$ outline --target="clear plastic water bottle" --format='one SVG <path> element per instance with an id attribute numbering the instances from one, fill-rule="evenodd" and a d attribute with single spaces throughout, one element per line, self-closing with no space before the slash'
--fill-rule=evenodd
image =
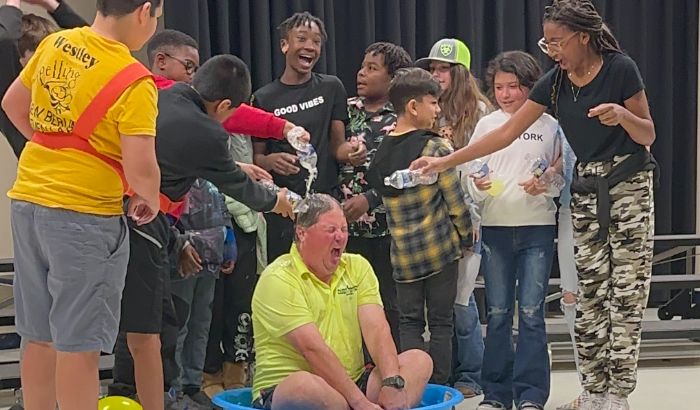
<path id="1" fill-rule="evenodd" d="M 309 171 L 316 169 L 317 162 L 318 158 L 317 154 L 315 150 L 311 144 L 308 144 L 305 151 L 298 151 L 297 154 L 299 162 L 301 166 Z"/>
<path id="2" fill-rule="evenodd" d="M 304 212 L 309 209 L 307 205 L 302 202 L 303 198 L 298 194 L 290 190 L 287 189 L 286 198 L 292 205 L 293 209 L 295 213 L 300 212 Z M 280 187 L 275 184 L 271 181 L 267 180 L 258 181 L 259 183 L 274 193 L 278 193 L 281 189 Z"/>
<path id="3" fill-rule="evenodd" d="M 525 155 L 525 159 L 528 164 L 528 169 L 531 174 L 539 179 L 549 167 L 549 163 L 548 160 L 539 156 L 534 156 L 529 153 Z"/>
<path id="4" fill-rule="evenodd" d="M 564 177 L 558 173 L 544 173 L 540 178 L 541 181 L 547 185 L 553 188 L 557 191 L 561 191 L 566 184 Z"/>
<path id="5" fill-rule="evenodd" d="M 295 126 L 287 133 L 286 138 L 289 143 L 295 150 L 300 151 L 307 151 L 310 144 L 306 142 L 301 141 L 301 136 L 305 134 L 305 129 L 300 126 Z"/>
<path id="6" fill-rule="evenodd" d="M 466 164 L 466 170 L 467 174 L 478 178 L 482 178 L 489 174 L 490 170 L 487 163 L 485 161 L 478 159 L 471 161 Z"/>
<path id="7" fill-rule="evenodd" d="M 438 174 L 435 173 L 424 175 L 417 171 L 413 171 L 409 169 L 404 169 L 402 170 L 397 170 L 388 177 L 384 177 L 384 184 L 398 189 L 412 188 L 418 185 L 429 185 L 434 184 L 437 180 Z"/>
<path id="8" fill-rule="evenodd" d="M 538 156 L 536 157 L 526 153 L 525 159 L 528 163 L 529 172 L 543 183 L 546 185 L 559 191 L 566 185 L 565 181 L 562 175 L 553 172 L 547 173 L 546 172 L 550 165 L 547 159 Z"/>
<path id="9" fill-rule="evenodd" d="M 488 176 L 491 183 L 491 187 L 486 192 L 490 195 L 495 197 L 499 195 L 503 192 L 505 185 L 502 179 L 498 178 L 497 174 L 493 173 L 490 169 L 487 162 L 480 159 L 477 159 L 466 163 L 466 172 L 470 175 L 476 178 L 483 178 Z"/>

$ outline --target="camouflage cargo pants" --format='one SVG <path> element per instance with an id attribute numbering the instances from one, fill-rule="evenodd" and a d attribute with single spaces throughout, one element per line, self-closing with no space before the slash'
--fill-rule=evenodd
<path id="1" fill-rule="evenodd" d="M 637 363 L 641 338 L 641 324 L 649 293 L 653 250 L 654 212 L 652 171 L 644 171 L 634 175 L 610 189 L 611 211 L 611 220 L 608 238 L 604 242 L 598 239 L 597 194 L 573 194 L 572 203 L 576 264 L 579 276 L 579 288 L 575 328 L 582 383 L 585 390 L 597 393 L 608 392 L 626 397 L 635 389 L 637 376 Z M 592 162 L 578 165 L 579 175 L 606 175 L 611 167 L 611 163 Z M 625 158 L 615 157 L 614 164 Z"/>

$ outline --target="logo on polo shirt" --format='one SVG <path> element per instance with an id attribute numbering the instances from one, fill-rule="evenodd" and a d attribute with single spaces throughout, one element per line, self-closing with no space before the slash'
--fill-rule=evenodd
<path id="1" fill-rule="evenodd" d="M 342 295 L 351 296 L 357 293 L 358 286 L 354 286 L 347 286 L 343 288 L 339 288 L 335 291 L 338 295 Z"/>

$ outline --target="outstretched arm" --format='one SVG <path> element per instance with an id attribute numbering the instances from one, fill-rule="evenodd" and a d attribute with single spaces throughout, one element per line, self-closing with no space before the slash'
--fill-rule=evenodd
<path id="1" fill-rule="evenodd" d="M 479 140 L 462 148 L 447 156 L 439 158 L 427 157 L 422 157 L 414 161 L 411 165 L 411 169 L 420 169 L 423 173 L 440 172 L 460 164 L 465 163 L 498 151 L 508 146 L 514 141 L 534 123 L 545 111 L 546 107 L 528 99 L 523 106 L 504 124 L 487 134 Z"/>

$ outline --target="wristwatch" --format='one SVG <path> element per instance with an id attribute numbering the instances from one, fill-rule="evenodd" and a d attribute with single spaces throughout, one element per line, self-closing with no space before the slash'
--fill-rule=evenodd
<path id="1" fill-rule="evenodd" d="M 401 390 L 405 387 L 405 381 L 402 376 L 398 375 L 390 377 L 389 377 L 382 380 L 382 387 L 390 387 Z"/>

